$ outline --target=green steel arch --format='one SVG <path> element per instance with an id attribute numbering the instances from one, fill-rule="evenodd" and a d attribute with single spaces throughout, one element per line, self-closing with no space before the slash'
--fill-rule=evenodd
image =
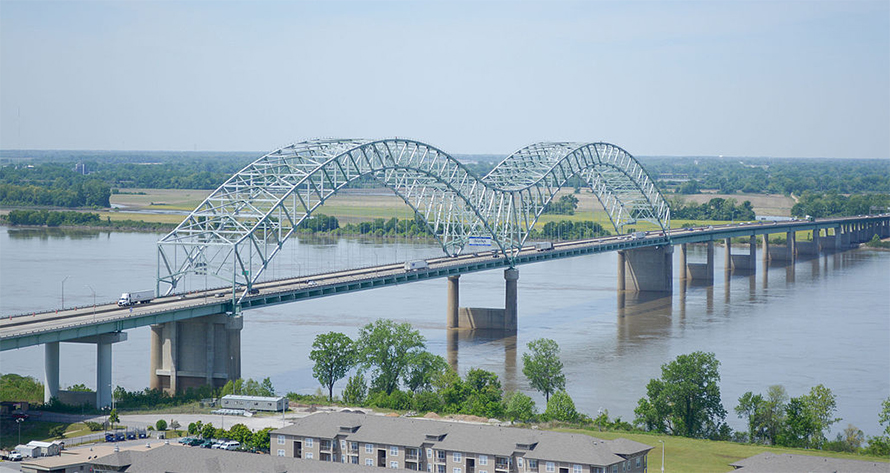
<path id="1" fill-rule="evenodd" d="M 463 165 L 443 151 L 422 142 L 398 138 L 378 140 L 313 140 L 290 145 L 266 154 L 236 173 L 204 200 L 183 222 L 158 242 L 158 291 L 166 283 L 168 294 L 189 273 L 212 276 L 233 285 L 251 287 L 295 230 L 332 196 L 356 179 L 369 175 L 394 192 L 423 220 L 448 255 L 459 254 L 472 237 L 488 237 L 508 257 L 519 251 L 540 214 L 557 193 L 576 173 L 584 178 L 605 208 L 616 229 L 636 220 L 648 220 L 667 230 L 670 210 L 650 178 L 632 156 L 616 146 L 605 143 L 536 143 L 513 153 L 482 179 L 472 174 Z"/>

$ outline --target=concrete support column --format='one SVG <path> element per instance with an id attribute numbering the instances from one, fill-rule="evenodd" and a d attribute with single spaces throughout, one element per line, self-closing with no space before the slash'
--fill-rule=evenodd
<path id="1" fill-rule="evenodd" d="M 452 329 L 459 327 L 459 283 L 460 275 L 450 276 L 447 279 L 447 293 L 446 318 L 447 328 Z"/>
<path id="2" fill-rule="evenodd" d="M 158 390 L 162 389 L 161 383 L 157 371 L 163 366 L 163 325 L 151 325 L 150 344 L 150 364 L 149 389 Z"/>
<path id="3" fill-rule="evenodd" d="M 518 297 L 517 282 L 519 278 L 519 274 L 518 269 L 511 268 L 504 271 L 504 277 L 506 282 L 505 299 L 504 327 L 518 327 Z"/>
<path id="4" fill-rule="evenodd" d="M 687 244 L 679 244 L 680 250 L 679 258 L 680 262 L 680 267 L 678 271 L 678 277 L 680 280 L 684 280 L 688 278 L 687 259 Z"/>
<path id="5" fill-rule="evenodd" d="M 788 261 L 793 261 L 796 254 L 796 234 L 794 231 L 786 232 L 787 257 Z"/>
<path id="6" fill-rule="evenodd" d="M 713 241 L 707 241 L 707 259 L 706 261 L 708 273 L 710 276 L 710 280 L 713 281 L 714 268 L 715 264 L 714 263 L 715 249 Z"/>
<path id="7" fill-rule="evenodd" d="M 112 343 L 105 340 L 100 340 L 97 344 L 97 407 L 111 406 L 112 378 Z"/>
<path id="8" fill-rule="evenodd" d="M 732 270 L 731 242 L 731 238 L 725 238 L 725 270 Z"/>
<path id="9" fill-rule="evenodd" d="M 227 379 L 233 381 L 241 378 L 241 344 L 240 333 L 243 328 L 243 316 L 238 316 L 228 317 L 226 327 L 226 332 L 228 345 L 227 353 L 228 357 L 226 367 Z"/>
<path id="10" fill-rule="evenodd" d="M 205 339 L 206 343 L 205 356 L 205 383 L 208 385 L 213 386 L 214 371 L 216 354 L 215 339 L 216 339 L 215 332 L 215 324 L 211 323 L 207 323 L 205 326 Z"/>
<path id="11" fill-rule="evenodd" d="M 756 235 L 752 234 L 749 240 L 749 256 L 751 265 L 753 266 L 756 260 Z"/>
<path id="12" fill-rule="evenodd" d="M 617 290 L 622 291 L 626 290 L 626 258 L 625 253 L 622 249 L 617 252 Z"/>
<path id="13" fill-rule="evenodd" d="M 770 259 L 769 252 L 769 234 L 763 234 L 762 237 L 763 252 L 762 257 L 763 262 L 767 263 Z"/>
<path id="14" fill-rule="evenodd" d="M 818 254 L 820 254 L 822 250 L 820 240 L 820 236 L 821 230 L 817 229 L 814 229 L 812 233 L 813 242 L 814 250 L 818 256 Z"/>
<path id="15" fill-rule="evenodd" d="M 58 396 L 59 390 L 59 357 L 60 353 L 59 346 L 59 342 L 49 342 L 44 345 L 45 356 L 44 401 L 47 404 L 51 398 Z"/>
<path id="16" fill-rule="evenodd" d="M 619 280 L 619 289 L 626 288 L 630 284 L 629 290 L 635 292 L 671 292 L 673 279 L 672 262 L 673 245 L 668 245 L 663 246 L 639 248 L 625 251 L 623 257 L 619 257 L 619 275 L 623 274 L 625 278 Z"/>
<path id="17" fill-rule="evenodd" d="M 179 355 L 178 352 L 178 322 L 170 322 L 165 325 L 164 358 L 165 366 L 169 375 L 169 392 L 173 394 L 177 393 L 177 369 L 178 371 L 177 363 Z"/>

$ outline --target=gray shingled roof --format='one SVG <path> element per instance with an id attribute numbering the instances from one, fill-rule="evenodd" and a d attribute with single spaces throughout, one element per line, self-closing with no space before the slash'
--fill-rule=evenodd
<path id="1" fill-rule="evenodd" d="M 179 473 L 215 473 L 222 472 L 267 473 L 309 472 L 328 473 L 368 473 L 368 467 L 357 465 L 282 457 L 277 456 L 192 447 L 167 445 L 140 452 L 136 451 L 117 452 L 90 462 L 94 466 L 112 466 L 114 470 L 130 465 L 124 471 L 128 473 L 154 473 L 158 472 Z"/>
<path id="2" fill-rule="evenodd" d="M 625 460 L 619 455 L 629 455 L 647 452 L 654 447 L 625 439 L 609 441 L 585 435 L 485 425 L 417 418 L 399 418 L 351 413 L 334 413 L 328 412 L 315 414 L 296 420 L 295 424 L 273 431 L 271 435 L 282 434 L 309 437 L 333 438 L 339 434 L 348 440 L 383 445 L 396 445 L 420 447 L 425 444 L 442 450 L 503 456 L 509 456 L 521 451 L 525 458 L 604 466 Z M 352 426 L 361 425 L 355 432 L 341 432 L 340 426 Z M 446 434 L 441 441 L 429 441 L 426 436 Z M 520 448 L 520 444 L 533 447 L 529 449 Z"/>
<path id="3" fill-rule="evenodd" d="M 737 468 L 736 472 L 751 473 L 771 473 L 775 472 L 794 473 L 887 473 L 890 469 L 890 463 L 882 462 L 839 459 L 805 455 L 787 454 L 778 454 L 766 452 L 755 456 L 740 460 L 729 465 Z"/>

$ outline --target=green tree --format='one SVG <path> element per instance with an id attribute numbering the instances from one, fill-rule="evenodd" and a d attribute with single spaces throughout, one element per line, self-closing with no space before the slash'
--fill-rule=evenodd
<path id="1" fill-rule="evenodd" d="M 492 372 L 475 368 L 468 372 L 464 383 L 467 389 L 467 395 L 462 403 L 461 412 L 465 414 L 475 415 L 485 417 L 500 417 L 503 413 L 502 393 L 501 384 L 496 374 Z"/>
<path id="2" fill-rule="evenodd" d="M 253 439 L 253 434 L 247 426 L 243 424 L 239 423 L 234 425 L 229 431 L 229 438 L 233 440 L 238 441 L 241 445 L 245 447 L 249 446 Z"/>
<path id="3" fill-rule="evenodd" d="M 220 398 L 221 397 L 234 394 L 234 384 L 233 380 L 228 380 L 221 390 L 220 394 Z"/>
<path id="4" fill-rule="evenodd" d="M 262 429 L 253 434 L 252 440 L 252 444 L 255 449 L 263 451 L 269 451 L 270 447 L 270 432 L 275 429 L 271 427 L 266 428 Z"/>
<path id="5" fill-rule="evenodd" d="M 167 422 L 163 419 L 158 419 L 155 425 L 157 431 L 163 431 L 167 430 Z"/>
<path id="6" fill-rule="evenodd" d="M 83 384 L 82 383 L 69 386 L 66 390 L 68 391 L 81 392 L 92 392 L 94 391 Z"/>
<path id="7" fill-rule="evenodd" d="M 548 402 L 544 415 L 545 418 L 567 422 L 573 422 L 577 420 L 579 416 L 577 412 L 573 401 L 566 391 L 561 390 L 555 392 Z"/>
<path id="8" fill-rule="evenodd" d="M 415 393 L 428 390 L 432 388 L 433 380 L 443 372 L 448 369 L 448 362 L 442 357 L 431 353 L 427 351 L 420 351 L 414 353 L 410 358 L 406 376 L 404 380 L 406 387 Z"/>
<path id="9" fill-rule="evenodd" d="M 517 391 L 509 394 L 505 399 L 505 410 L 506 418 L 512 421 L 519 421 L 526 422 L 532 420 L 537 414 L 536 406 L 533 399 L 529 396 Z"/>
<path id="10" fill-rule="evenodd" d="M 206 439 L 210 439 L 214 438 L 216 430 L 212 423 L 207 423 L 202 426 L 200 431 L 202 438 Z"/>
<path id="11" fill-rule="evenodd" d="M 260 396 L 271 397 L 275 396 L 275 391 L 272 383 L 269 377 L 265 377 L 258 389 L 258 395 Z"/>
<path id="12" fill-rule="evenodd" d="M 762 424 L 760 417 L 762 416 L 764 400 L 760 394 L 754 394 L 750 391 L 743 394 L 739 399 L 739 403 L 734 409 L 739 418 L 747 419 L 748 429 L 748 441 L 755 444 L 758 429 Z"/>
<path id="13" fill-rule="evenodd" d="M 329 401 L 333 400 L 333 388 L 335 383 L 344 377 L 349 370 L 354 366 L 356 358 L 354 342 L 346 335 L 335 331 L 317 335 L 313 344 L 313 349 L 310 353 L 310 359 L 314 362 L 313 375 L 329 392 Z"/>
<path id="14" fill-rule="evenodd" d="M 349 405 L 363 405 L 367 397 L 367 387 L 365 379 L 361 373 L 357 373 L 357 374 L 349 378 L 346 386 L 343 392 L 343 402 Z"/>
<path id="15" fill-rule="evenodd" d="M 830 389 L 820 384 L 811 389 L 809 393 L 803 398 L 807 412 L 813 419 L 813 423 L 816 430 L 813 434 L 811 443 L 815 448 L 819 448 L 826 440 L 826 433 L 834 423 L 838 422 L 842 419 L 833 417 L 837 407 L 836 402 L 836 396 L 832 393 Z"/>
<path id="16" fill-rule="evenodd" d="M 831 425 L 841 420 L 833 417 L 836 406 L 836 399 L 831 390 L 820 384 L 812 388 L 808 394 L 790 400 L 786 408 L 786 416 L 785 427 L 778 439 L 779 445 L 803 448 L 821 448 L 827 440 L 825 434 Z"/>
<path id="17" fill-rule="evenodd" d="M 781 385 L 773 385 L 768 388 L 766 396 L 763 403 L 760 418 L 765 437 L 771 445 L 776 445 L 785 422 L 785 415 L 787 403 L 789 399 L 784 387 Z"/>
<path id="18" fill-rule="evenodd" d="M 706 438 L 718 435 L 727 413 L 721 403 L 719 385 L 719 362 L 713 353 L 694 352 L 687 355 L 679 355 L 677 359 L 662 366 L 662 379 L 651 379 L 647 386 L 647 397 L 641 398 L 635 411 L 636 417 L 635 424 L 644 426 L 647 430 L 695 438 Z"/>
<path id="19" fill-rule="evenodd" d="M 530 341 L 527 346 L 529 351 L 522 354 L 523 364 L 523 373 L 527 378 L 531 386 L 545 395 L 545 400 L 549 403 L 550 394 L 554 392 L 565 388 L 565 376 L 562 371 L 564 365 L 559 358 L 559 348 L 557 343 L 550 339 L 542 338 Z"/>
<path id="20" fill-rule="evenodd" d="M 112 409 L 109 414 L 108 419 L 108 420 L 111 424 L 113 429 L 115 424 L 121 421 L 120 420 L 118 413 L 116 409 Z"/>
<path id="21" fill-rule="evenodd" d="M 170 429 L 177 431 L 181 426 L 179 422 L 173 419 L 172 418 L 169 424 Z"/>
<path id="22" fill-rule="evenodd" d="M 412 356 L 425 347 L 424 337 L 407 323 L 398 324 L 391 320 L 381 319 L 367 325 L 360 330 L 357 345 L 361 362 L 365 368 L 373 369 L 375 376 L 372 382 L 374 388 L 389 394 L 398 388 L 399 380 L 405 376 L 409 362 Z"/>

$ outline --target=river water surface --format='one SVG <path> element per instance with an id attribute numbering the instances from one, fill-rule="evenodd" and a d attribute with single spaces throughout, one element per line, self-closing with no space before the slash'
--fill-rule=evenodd
<path id="1" fill-rule="evenodd" d="M 360 327 L 380 317 L 409 322 L 426 337 L 428 350 L 456 361 L 462 373 L 476 366 L 499 374 L 505 389 L 526 391 L 543 409 L 543 397 L 530 389 L 521 371 L 521 355 L 530 340 L 545 336 L 558 342 L 567 377 L 567 390 L 580 410 L 594 417 L 600 408 L 629 421 L 649 379 L 660 376 L 660 366 L 681 354 L 698 350 L 714 352 L 720 363 L 721 391 L 731 427 L 744 430 L 744 423 L 731 413 L 740 395 L 747 391 L 765 392 L 769 385 L 784 384 L 790 396 L 799 396 L 821 382 L 837 395 L 838 432 L 852 422 L 869 436 L 880 433 L 877 417 L 882 400 L 890 396 L 890 252 L 860 249 L 799 261 L 794 266 L 759 267 L 754 275 L 723 275 L 723 249 L 716 250 L 714 286 L 685 286 L 675 279 L 673 296 L 657 298 L 619 297 L 616 291 L 616 255 L 611 253 L 519 266 L 519 329 L 515 336 L 463 333 L 449 335 L 445 327 L 446 281 L 440 279 L 246 311 L 242 340 L 242 376 L 260 379 L 269 376 L 278 392 L 312 393 L 318 389 L 308 356 L 315 335 L 334 330 L 355 337 Z M 157 234 L 15 229 L 0 226 L 0 316 L 60 308 L 64 290 L 64 306 L 84 306 L 116 299 L 121 292 L 155 288 Z M 303 239 L 285 247 L 268 276 L 277 277 L 441 255 L 434 245 L 403 240 Z M 113 346 L 113 381 L 129 390 L 143 389 L 148 383 L 149 328 L 128 331 L 128 341 Z M 502 270 L 461 276 L 461 307 L 503 307 L 504 289 Z M 61 387 L 82 383 L 95 388 L 95 346 L 67 343 L 61 346 Z M 33 347 L 0 353 L 0 370 L 43 378 L 43 347 Z M 704 248 L 692 248 L 688 262 L 704 262 Z"/>

